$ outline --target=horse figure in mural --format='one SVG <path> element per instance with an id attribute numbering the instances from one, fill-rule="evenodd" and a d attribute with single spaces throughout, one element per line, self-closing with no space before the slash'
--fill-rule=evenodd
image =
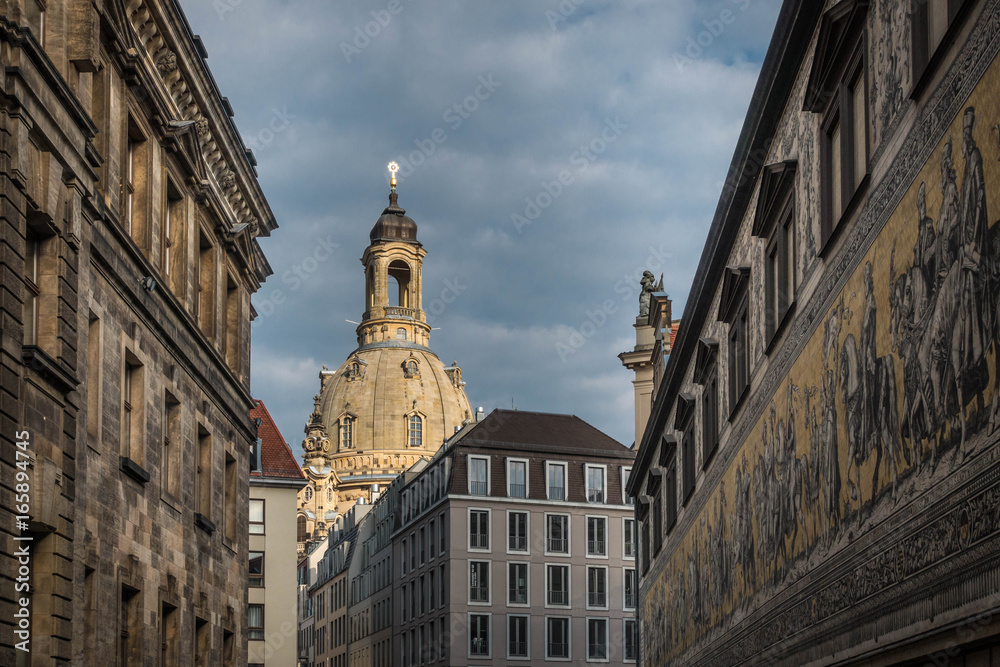
<path id="1" fill-rule="evenodd" d="M 898 445 L 900 441 L 896 399 L 895 375 L 894 364 L 890 355 L 874 359 L 874 368 L 864 368 L 862 358 L 854 333 L 847 335 L 841 350 L 840 373 L 840 384 L 848 435 L 848 467 L 846 475 L 851 498 L 858 500 L 858 508 L 863 507 L 863 500 L 860 469 L 874 452 L 876 460 L 871 486 L 873 499 L 879 488 L 878 483 L 881 465 L 884 457 L 889 466 L 892 476 L 892 493 L 895 500 L 898 477 Z M 856 482 L 851 480 L 851 469 L 856 468 Z"/>

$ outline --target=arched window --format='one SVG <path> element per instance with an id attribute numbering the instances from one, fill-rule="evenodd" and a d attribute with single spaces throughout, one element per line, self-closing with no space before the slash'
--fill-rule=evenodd
<path id="1" fill-rule="evenodd" d="M 311 501 L 313 497 L 313 491 L 311 486 L 307 486 L 304 492 L 304 498 L 306 502 Z"/>
<path id="2" fill-rule="evenodd" d="M 305 516 L 300 515 L 297 519 L 297 542 L 301 543 L 305 542 L 308 538 L 307 525 L 307 521 Z"/>
<path id="3" fill-rule="evenodd" d="M 353 447 L 353 433 L 354 417 L 346 416 L 341 419 L 340 434 L 340 443 L 341 449 L 349 449 Z"/>
<path id="4" fill-rule="evenodd" d="M 401 327 L 396 329 L 396 338 L 399 340 L 407 340 L 407 332 L 405 328 Z"/>
<path id="5" fill-rule="evenodd" d="M 408 418 L 408 441 L 410 447 L 422 447 L 422 421 L 420 415 L 410 415 Z"/>
<path id="6" fill-rule="evenodd" d="M 327 501 L 328 503 L 333 501 L 333 487 L 328 485 L 327 490 Z"/>
<path id="7" fill-rule="evenodd" d="M 406 370 L 409 375 L 414 376 L 418 374 L 418 366 L 416 361 L 411 360 L 407 362 Z"/>

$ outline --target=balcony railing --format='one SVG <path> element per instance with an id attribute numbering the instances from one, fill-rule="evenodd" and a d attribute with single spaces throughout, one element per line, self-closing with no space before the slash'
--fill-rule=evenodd
<path id="1" fill-rule="evenodd" d="M 470 548 L 479 549 L 485 549 L 489 548 L 489 541 L 487 533 L 472 533 L 470 536 Z"/>
<path id="2" fill-rule="evenodd" d="M 553 605 L 568 605 L 568 593 L 564 590 L 548 590 L 548 604 Z"/>
<path id="3" fill-rule="evenodd" d="M 634 609 L 636 605 L 636 597 L 634 591 L 626 591 L 624 595 L 624 606 L 630 609 Z"/>
<path id="4" fill-rule="evenodd" d="M 624 556 L 629 557 L 635 557 L 636 553 L 634 541 L 626 541 L 624 547 Z"/>
<path id="5" fill-rule="evenodd" d="M 470 588 L 470 601 L 475 602 L 489 602 L 489 591 L 488 587 L 482 586 L 474 586 Z"/>
<path id="6" fill-rule="evenodd" d="M 527 540 L 526 536 L 510 535 L 509 538 L 509 549 L 513 551 L 523 551 L 527 549 Z"/>
<path id="7" fill-rule="evenodd" d="M 471 641 L 471 655 L 477 655 L 484 656 L 489 655 L 489 643 L 488 639 L 482 638 L 473 638 Z"/>
<path id="8" fill-rule="evenodd" d="M 606 593 L 599 591 L 592 591 L 588 593 L 588 605 L 592 607 L 602 607 L 606 606 Z"/>
<path id="9" fill-rule="evenodd" d="M 514 588 L 509 591 L 509 603 L 516 604 L 527 604 L 527 590 L 523 588 Z"/>
<path id="10" fill-rule="evenodd" d="M 548 538 L 547 550 L 552 553 L 567 553 L 567 540 L 564 538 Z"/>
<path id="11" fill-rule="evenodd" d="M 565 486 L 552 486 L 550 485 L 548 490 L 549 500 L 565 500 Z"/>
<path id="12" fill-rule="evenodd" d="M 403 317 L 412 318 L 417 314 L 415 309 L 400 307 L 394 307 L 390 306 L 385 308 L 385 317 Z"/>
<path id="13" fill-rule="evenodd" d="M 488 495 L 488 486 L 486 481 L 472 481 L 470 484 L 470 493 L 473 495 L 480 495 L 484 496 Z"/>
<path id="14" fill-rule="evenodd" d="M 604 503 L 604 493 L 603 489 L 587 489 L 587 501 L 593 503 Z"/>
<path id="15" fill-rule="evenodd" d="M 588 540 L 588 554 L 593 555 L 606 555 L 605 546 L 605 541 L 601 540 Z"/>
<path id="16" fill-rule="evenodd" d="M 526 498 L 526 484 L 515 484 L 513 483 L 509 485 L 509 496 L 515 498 Z"/>
<path id="17" fill-rule="evenodd" d="M 509 653 L 511 657 L 527 657 L 527 646 L 526 642 L 510 641 L 509 644 Z"/>
<path id="18" fill-rule="evenodd" d="M 567 658 L 569 654 L 568 651 L 568 643 L 554 643 L 550 642 L 548 645 L 548 656 L 554 658 Z"/>
<path id="19" fill-rule="evenodd" d="M 590 659 L 607 659 L 607 645 L 598 643 L 599 644 L 589 644 L 589 651 L 588 655 Z"/>

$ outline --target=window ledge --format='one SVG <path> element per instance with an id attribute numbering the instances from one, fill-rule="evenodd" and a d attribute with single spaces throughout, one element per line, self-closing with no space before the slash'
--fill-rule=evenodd
<path id="1" fill-rule="evenodd" d="M 210 535 L 214 533 L 216 529 L 215 523 L 200 513 L 195 513 L 194 520 L 195 525 L 203 530 Z"/>
<path id="2" fill-rule="evenodd" d="M 150 481 L 150 475 L 144 468 L 127 456 L 120 457 L 120 468 L 127 476 L 144 485 Z"/>
<path id="3" fill-rule="evenodd" d="M 75 390 L 80 383 L 76 376 L 62 363 L 53 358 L 41 348 L 35 345 L 27 345 L 22 347 L 22 359 L 29 368 L 38 374 L 65 395 Z"/>

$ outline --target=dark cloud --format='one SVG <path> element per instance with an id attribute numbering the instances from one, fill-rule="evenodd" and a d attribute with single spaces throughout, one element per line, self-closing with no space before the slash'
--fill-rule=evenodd
<path id="1" fill-rule="evenodd" d="M 335 368 L 355 346 L 353 324 L 363 312 L 363 276 L 359 259 L 388 192 L 384 167 L 391 158 L 421 163 L 400 184 L 400 202 L 417 222 L 426 249 L 424 301 L 429 305 L 449 284 L 461 286 L 459 297 L 433 315 L 432 348 L 446 361 L 460 361 L 473 405 L 575 413 L 628 445 L 633 440 L 632 379 L 615 356 L 633 345 L 637 276 L 646 267 L 662 272 L 677 315 L 681 313 L 775 18 L 780 0 L 641 1 L 555 0 L 539 3 L 286 0 L 181 0 L 193 28 L 205 38 L 213 72 L 237 112 L 237 125 L 258 156 L 260 179 L 281 227 L 261 243 L 276 273 L 254 299 L 261 315 L 253 330 L 253 393 L 266 402 L 288 441 L 298 444 L 322 363 Z M 319 242 L 338 246 L 312 273 L 294 273 Z M 539 208 L 533 221 L 518 228 L 511 216 L 526 217 L 531 201 Z M 568 172 L 572 182 L 556 189 L 561 172 Z"/>

